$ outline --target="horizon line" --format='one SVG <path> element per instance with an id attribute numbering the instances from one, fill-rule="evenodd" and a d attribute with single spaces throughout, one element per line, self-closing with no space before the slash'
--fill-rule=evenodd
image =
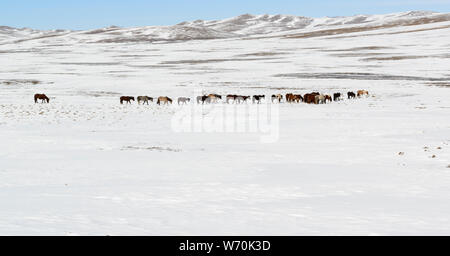
<path id="1" fill-rule="evenodd" d="M 230 19 L 246 15 L 257 16 L 270 15 L 277 16 L 275 15 L 287 16 L 291 16 L 309 18 L 315 19 L 326 18 L 330 18 L 351 17 L 363 15 L 369 16 L 382 15 L 396 14 L 414 12 L 428 12 L 436 14 L 445 14 L 450 12 L 442 12 L 430 10 L 420 10 L 416 9 L 416 10 L 403 11 L 399 12 L 372 13 L 371 14 L 365 13 L 359 13 L 350 15 L 336 16 L 308 16 L 289 14 L 274 14 L 264 13 L 258 14 L 244 13 L 239 15 L 231 16 L 221 19 L 197 19 L 181 21 L 173 24 L 159 25 L 142 25 L 122 26 L 113 24 L 105 26 L 91 28 L 81 29 L 60 28 L 48 29 L 43 29 L 33 28 L 32 26 L 18 27 L 7 25 L 0 25 L 0 29 L 2 27 L 6 27 L 14 29 L 28 29 L 42 31 L 56 31 L 60 30 L 69 31 L 78 31 L 93 30 L 98 29 L 115 27 L 120 28 L 126 28 L 149 27 L 157 27 L 174 26 L 185 22 L 204 21 L 218 21 L 223 20 Z"/>

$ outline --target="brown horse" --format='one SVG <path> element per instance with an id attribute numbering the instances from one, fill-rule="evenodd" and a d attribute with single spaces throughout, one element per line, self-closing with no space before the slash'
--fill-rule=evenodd
<path id="1" fill-rule="evenodd" d="M 333 101 L 331 95 L 325 95 L 325 101 L 323 102 L 327 103 L 327 101 L 332 102 Z"/>
<path id="2" fill-rule="evenodd" d="M 172 104 L 172 99 L 168 98 L 170 97 L 164 96 L 162 96 L 158 98 L 157 103 L 159 105 L 161 105 L 162 101 L 165 104 L 170 104 L 168 103 Z"/>
<path id="3" fill-rule="evenodd" d="M 304 95 L 304 102 L 308 104 L 314 103 L 315 99 L 315 95 L 309 94 L 310 93 Z"/>
<path id="4" fill-rule="evenodd" d="M 357 96 L 360 97 L 364 95 L 368 96 L 369 95 L 368 91 L 364 90 L 358 90 L 357 92 Z"/>
<path id="5" fill-rule="evenodd" d="M 44 94 L 35 94 L 34 96 L 34 100 L 36 104 L 40 98 L 41 102 L 42 103 L 46 102 L 49 103 L 49 98 Z"/>
<path id="6" fill-rule="evenodd" d="M 310 104 L 316 104 L 315 97 L 315 96 L 320 95 L 318 92 L 315 92 L 311 93 L 305 94 L 303 98 L 304 98 L 304 102 Z"/>
<path id="7" fill-rule="evenodd" d="M 294 95 L 291 93 L 289 93 L 285 95 L 286 99 L 286 102 L 290 103 L 293 102 L 294 98 Z"/>
<path id="8" fill-rule="evenodd" d="M 294 95 L 293 96 L 293 101 L 298 102 L 296 103 L 303 102 L 304 101 L 303 97 L 300 95 L 296 94 Z"/>
<path id="9" fill-rule="evenodd" d="M 289 93 L 287 94 L 286 95 L 286 101 L 290 103 L 297 102 L 297 103 L 302 102 L 303 102 L 304 98 L 301 95 Z"/>
<path id="10" fill-rule="evenodd" d="M 124 96 L 120 97 L 120 104 L 123 104 L 124 101 L 128 103 L 129 104 L 131 104 L 131 101 L 135 101 L 135 98 L 131 96 Z"/>
<path id="11" fill-rule="evenodd" d="M 220 101 L 222 98 L 222 96 L 217 94 L 210 94 L 206 97 L 208 97 L 207 100 L 208 103 L 217 103 L 219 99 Z"/>

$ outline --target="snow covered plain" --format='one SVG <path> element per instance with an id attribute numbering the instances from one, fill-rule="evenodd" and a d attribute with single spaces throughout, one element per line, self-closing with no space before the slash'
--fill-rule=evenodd
<path id="1" fill-rule="evenodd" d="M 0 27 L 0 235 L 385 235 L 450 234 L 450 42 L 450 14 L 411 12 L 399 14 L 311 19 L 289 16 L 245 15 L 223 21 L 195 21 L 169 27 L 152 27 L 125 29 L 113 27 L 94 31 L 41 31 Z M 262 144 L 259 132 L 176 132 L 173 126 L 174 116 L 184 110 L 202 111 L 202 117 L 214 115 L 214 109 L 236 109 L 221 103 L 213 107 L 196 106 L 119 105 L 119 95 L 180 96 L 196 96 L 203 92 L 207 93 L 252 95 L 319 91 L 325 93 L 353 91 L 367 89 L 371 97 L 323 105 L 289 104 L 270 105 L 277 111 L 278 140 Z M 51 99 L 50 104 L 33 104 L 34 93 L 46 93 Z M 240 106 L 251 111 L 256 105 Z"/>

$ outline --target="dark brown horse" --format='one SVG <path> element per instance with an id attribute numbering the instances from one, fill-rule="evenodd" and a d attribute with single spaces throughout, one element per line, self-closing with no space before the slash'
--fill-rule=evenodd
<path id="1" fill-rule="evenodd" d="M 349 92 L 347 93 L 348 99 L 355 98 L 356 96 L 357 95 L 353 92 Z"/>
<path id="2" fill-rule="evenodd" d="M 315 98 L 315 96 L 320 95 L 318 92 L 315 92 L 311 93 L 305 94 L 303 98 L 304 98 L 304 102 L 310 104 L 314 104 L 316 103 Z"/>
<path id="3" fill-rule="evenodd" d="M 328 102 L 326 101 L 331 102 L 333 101 L 331 95 L 325 95 L 325 101 L 323 102 L 327 103 Z"/>
<path id="4" fill-rule="evenodd" d="M 260 104 L 262 99 L 265 99 L 265 95 L 254 95 L 252 99 L 253 104 L 254 103 L 257 102 L 255 103 Z"/>
<path id="5" fill-rule="evenodd" d="M 293 97 L 293 101 L 298 102 L 296 103 L 303 102 L 304 100 L 304 99 L 301 95 L 297 94 L 294 94 Z"/>
<path id="6" fill-rule="evenodd" d="M 197 99 L 197 104 L 200 104 L 200 101 L 203 105 L 205 102 L 206 100 L 207 102 L 208 96 L 204 95 L 202 96 L 198 96 Z"/>
<path id="7" fill-rule="evenodd" d="M 294 96 L 292 93 L 289 93 L 285 95 L 286 99 L 286 102 L 290 103 L 293 102 Z"/>
<path id="8" fill-rule="evenodd" d="M 229 103 L 230 100 L 232 100 L 234 104 L 235 101 L 238 96 L 239 95 L 235 95 L 229 94 L 231 95 L 227 95 L 226 98 L 226 103 Z"/>
<path id="9" fill-rule="evenodd" d="M 135 101 L 135 98 L 131 96 L 123 96 L 121 97 L 120 98 L 120 102 L 122 105 L 124 101 L 130 104 L 131 104 L 131 101 Z"/>
<path id="10" fill-rule="evenodd" d="M 44 94 L 36 94 L 35 93 L 34 98 L 35 103 L 38 103 L 38 100 L 41 100 L 41 103 L 45 103 L 43 102 L 49 103 L 49 98 Z"/>
<path id="11" fill-rule="evenodd" d="M 341 93 L 334 93 L 333 96 L 333 100 L 335 101 L 339 101 L 341 96 Z"/>

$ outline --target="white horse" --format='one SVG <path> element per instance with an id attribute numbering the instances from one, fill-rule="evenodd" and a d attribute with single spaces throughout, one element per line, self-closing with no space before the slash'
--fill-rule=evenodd
<path id="1" fill-rule="evenodd" d="M 325 103 L 325 99 L 326 99 L 325 95 L 321 94 L 320 95 L 316 95 L 315 98 L 315 104 L 323 104 Z"/>
<path id="2" fill-rule="evenodd" d="M 178 100 L 178 105 L 180 105 L 180 103 L 183 104 L 188 104 L 189 101 L 190 103 L 190 98 L 183 97 L 179 97 Z"/>
<path id="3" fill-rule="evenodd" d="M 240 104 L 242 103 L 240 102 L 245 103 L 246 103 L 247 99 L 251 98 L 249 97 L 251 96 L 237 96 L 236 99 L 237 103 Z"/>
<path id="4" fill-rule="evenodd" d="M 236 95 L 227 95 L 226 98 L 226 103 L 229 104 L 231 100 L 233 103 L 234 103 L 237 97 Z"/>
<path id="5" fill-rule="evenodd" d="M 284 97 L 280 94 L 276 94 L 278 95 L 272 95 L 271 98 L 272 104 L 275 100 L 278 101 L 279 104 L 283 98 Z"/>
<path id="6" fill-rule="evenodd" d="M 265 95 L 254 95 L 252 98 L 252 102 L 254 105 L 255 101 L 257 104 L 260 104 L 262 99 L 265 99 Z"/>

